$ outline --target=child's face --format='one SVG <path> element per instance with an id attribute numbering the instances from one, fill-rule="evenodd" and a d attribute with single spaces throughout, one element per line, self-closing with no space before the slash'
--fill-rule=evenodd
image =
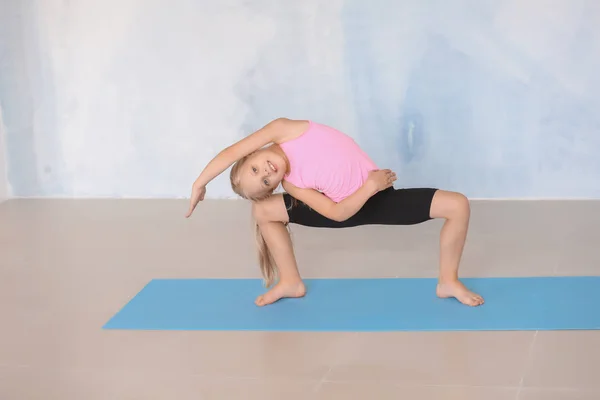
<path id="1" fill-rule="evenodd" d="M 279 152 L 275 151 L 271 146 L 257 151 L 246 159 L 240 173 L 240 181 L 245 193 L 250 197 L 261 197 L 262 194 L 270 192 L 276 189 L 283 179 L 287 169 L 287 163 L 284 157 Z"/>

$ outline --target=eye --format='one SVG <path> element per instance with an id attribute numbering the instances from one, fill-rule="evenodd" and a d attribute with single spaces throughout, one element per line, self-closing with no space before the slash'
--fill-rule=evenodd
<path id="1" fill-rule="evenodd" d="M 265 186 L 269 186 L 269 184 L 268 180 L 265 179 L 263 182 L 265 185 Z"/>
<path id="2" fill-rule="evenodd" d="M 252 167 L 252 171 L 255 173 L 259 172 L 258 171 L 256 167 Z"/>

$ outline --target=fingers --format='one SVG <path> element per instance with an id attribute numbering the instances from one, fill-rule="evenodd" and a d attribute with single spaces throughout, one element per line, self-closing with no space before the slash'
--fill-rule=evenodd
<path id="1" fill-rule="evenodd" d="M 191 198 L 190 201 L 190 205 L 187 213 L 185 217 L 188 218 L 191 216 L 197 205 L 199 201 L 199 200 L 194 198 L 197 196 L 193 193 Z"/>
<path id="2" fill-rule="evenodd" d="M 396 175 L 393 171 L 389 171 L 389 174 L 388 172 L 387 177 L 388 181 L 392 182 L 396 180 L 397 179 Z"/>
<path id="3" fill-rule="evenodd" d="M 205 187 L 198 188 L 200 187 L 193 186 L 190 201 L 190 206 L 186 215 L 186 218 L 189 218 L 192 214 L 196 207 L 199 202 L 204 200 L 205 194 L 206 192 Z"/>
<path id="4" fill-rule="evenodd" d="M 394 182 L 397 180 L 396 174 L 394 172 L 390 172 L 389 176 L 388 177 L 389 184 L 388 187 L 392 187 Z"/>
<path id="5" fill-rule="evenodd" d="M 184 216 L 187 218 L 189 218 L 192 214 L 195 208 L 195 205 L 190 205 L 190 207 L 186 215 Z"/>
<path id="6" fill-rule="evenodd" d="M 374 170 L 369 172 L 369 179 L 374 179 L 381 190 L 386 189 L 393 186 L 393 184 L 397 179 L 396 173 L 389 169 L 385 169 L 381 170 Z"/>

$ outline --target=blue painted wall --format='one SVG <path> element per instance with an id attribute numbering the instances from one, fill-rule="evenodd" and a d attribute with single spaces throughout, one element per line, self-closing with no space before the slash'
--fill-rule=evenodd
<path id="1" fill-rule="evenodd" d="M 162 1 L 118 0 L 90 3 L 31 1 L 0 2 L 0 102 L 6 127 L 7 171 L 14 196 L 48 196 L 181 197 L 189 194 L 189 186 L 205 164 L 221 149 L 278 116 L 309 118 L 334 126 L 354 137 L 381 166 L 395 169 L 399 176 L 398 186 L 435 186 L 459 191 L 476 198 L 600 197 L 600 29 L 600 2 L 593 0 L 555 0 L 550 8 L 544 0 L 400 0 L 376 0 L 370 3 L 358 0 L 283 2 L 238 0 L 222 2 L 178 0 L 166 7 Z M 233 197 L 225 175 L 209 187 L 209 197 Z"/>

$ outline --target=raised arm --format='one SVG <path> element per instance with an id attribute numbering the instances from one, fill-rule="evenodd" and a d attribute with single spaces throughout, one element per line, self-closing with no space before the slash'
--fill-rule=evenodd
<path id="1" fill-rule="evenodd" d="M 279 118 L 274 120 L 255 132 L 222 150 L 208 163 L 192 185 L 192 191 L 189 209 L 186 217 L 190 217 L 192 213 L 199 201 L 203 200 L 206 190 L 206 185 L 237 161 L 247 155 L 271 143 L 279 143 L 285 140 L 297 130 L 298 124 L 302 122 L 283 118 Z"/>
<path id="2" fill-rule="evenodd" d="M 293 197 L 303 202 L 320 214 L 330 219 L 338 222 L 342 222 L 348 219 L 357 213 L 367 201 L 371 197 L 378 192 L 392 186 L 397 177 L 390 169 L 385 170 L 371 171 L 368 179 L 360 188 L 351 195 L 338 203 L 335 202 L 318 191 L 311 189 L 301 189 L 285 181 L 283 183 L 283 188 Z"/>
<path id="3" fill-rule="evenodd" d="M 284 118 L 279 118 L 272 121 L 260 129 L 226 148 L 217 154 L 206 166 L 194 183 L 194 186 L 204 187 L 212 180 L 223 172 L 238 160 L 251 153 L 271 143 L 278 143 L 289 134 L 289 130 L 293 126 L 295 121 Z"/>

